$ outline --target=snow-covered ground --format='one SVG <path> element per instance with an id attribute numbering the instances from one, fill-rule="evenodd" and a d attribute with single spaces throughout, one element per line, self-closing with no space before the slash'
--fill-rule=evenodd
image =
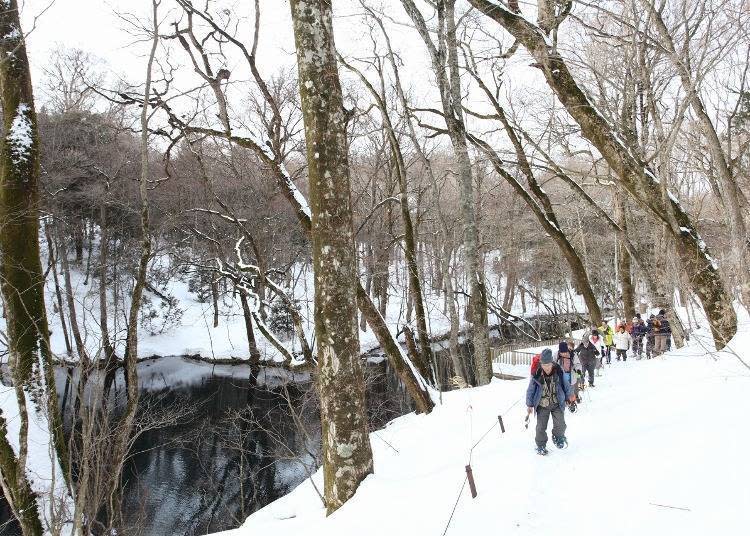
<path id="1" fill-rule="evenodd" d="M 399 535 L 556 534 L 594 535 L 737 534 L 745 532 L 744 510 L 750 505 L 750 467 L 746 455 L 750 434 L 745 411 L 750 384 L 750 370 L 742 366 L 737 355 L 750 364 L 750 320 L 744 309 L 740 315 L 740 330 L 727 351 L 716 353 L 706 348 L 707 336 L 697 333 L 689 346 L 654 360 L 615 362 L 606 368 L 595 389 L 588 389 L 576 414 L 566 413 L 570 448 L 560 451 L 553 447 L 546 458 L 534 454 L 533 419 L 527 431 L 524 427 L 526 381 L 495 381 L 486 387 L 443 393 L 443 404 L 430 415 L 406 415 L 371 435 L 376 471 L 363 482 L 354 498 L 328 518 L 309 480 L 287 495 L 249 517 L 241 528 L 220 534 L 227 536 L 266 534 L 285 536 Z M 473 470 L 479 496 L 472 500 L 467 484 L 462 487 L 468 462 Z M 501 435 L 496 416 L 503 415 L 507 433 Z M 314 476 L 321 489 L 322 473 Z"/>

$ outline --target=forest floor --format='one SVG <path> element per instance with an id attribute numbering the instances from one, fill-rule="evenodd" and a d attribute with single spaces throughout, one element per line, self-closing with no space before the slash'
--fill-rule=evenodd
<path id="1" fill-rule="evenodd" d="M 596 381 L 596 388 L 586 390 L 577 412 L 565 414 L 570 448 L 559 450 L 550 444 L 548 457 L 537 456 L 534 449 L 534 417 L 524 429 L 526 380 L 504 381 L 495 379 L 489 386 L 443 393 L 442 402 L 430 415 L 407 414 L 371 435 L 376 471 L 362 483 L 354 498 L 328 518 L 310 479 L 293 491 L 249 517 L 241 528 L 220 534 L 227 536 L 270 534 L 277 536 L 413 535 L 542 534 L 564 533 L 576 535 L 739 534 L 744 530 L 743 514 L 750 503 L 750 466 L 746 454 L 750 437 L 746 411 L 750 372 L 739 360 L 750 363 L 750 318 L 742 309 L 739 332 L 726 351 L 715 352 L 706 333 L 696 332 L 688 346 L 652 360 L 613 362 Z M 471 464 L 478 494 L 473 500 L 466 480 L 465 465 Z M 319 470 L 312 480 L 322 491 L 322 474 Z M 497 415 L 502 415 L 506 432 L 501 434 Z"/>

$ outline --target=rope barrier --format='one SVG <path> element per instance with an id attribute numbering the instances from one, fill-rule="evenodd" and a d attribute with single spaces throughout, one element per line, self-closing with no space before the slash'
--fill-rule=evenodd
<path id="1" fill-rule="evenodd" d="M 445 536 L 447 532 L 456 510 L 461 496 L 465 487 L 466 483 L 468 479 L 468 474 L 464 479 L 460 489 L 456 500 L 450 516 L 447 522 L 444 530 L 441 536 Z"/>
<path id="2" fill-rule="evenodd" d="M 470 450 L 469 455 L 469 464 L 471 463 L 472 455 L 474 448 L 479 445 L 494 428 L 499 425 L 499 421 L 495 420 L 493 424 L 473 445 Z M 525 398 L 525 395 L 522 395 L 508 408 L 502 413 L 499 415 L 504 416 L 512 409 L 523 399 Z"/>

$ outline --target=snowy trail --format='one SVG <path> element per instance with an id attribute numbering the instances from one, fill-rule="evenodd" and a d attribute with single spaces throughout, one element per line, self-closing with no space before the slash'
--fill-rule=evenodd
<path id="1" fill-rule="evenodd" d="M 251 516 L 241 528 L 221 534 L 231 536 L 259 534 L 290 535 L 442 535 L 462 483 L 471 445 L 497 420 L 497 416 L 516 403 L 504 418 L 506 435 L 496 426 L 472 452 L 471 461 L 479 496 L 472 500 L 465 486 L 447 535 L 503 534 L 535 535 L 566 530 L 578 535 L 687 534 L 742 533 L 740 514 L 750 503 L 750 464 L 746 459 L 749 428 L 736 423 L 746 421 L 746 395 L 750 390 L 750 371 L 739 366 L 735 357 L 722 355 L 716 361 L 696 346 L 689 346 L 663 359 L 617 362 L 606 368 L 594 389 L 585 390 L 583 402 L 575 414 L 566 413 L 570 448 L 560 451 L 549 443 L 550 455 L 542 458 L 534 453 L 533 417 L 527 431 L 523 426 L 525 411 L 524 394 L 528 381 L 495 381 L 489 386 L 444 394 L 444 404 L 428 416 L 406 415 L 372 436 L 376 473 L 365 480 L 354 498 L 328 519 L 309 482 Z M 750 345 L 750 326 L 745 325 L 733 344 L 747 356 Z M 376 437 L 387 440 L 398 453 Z"/>

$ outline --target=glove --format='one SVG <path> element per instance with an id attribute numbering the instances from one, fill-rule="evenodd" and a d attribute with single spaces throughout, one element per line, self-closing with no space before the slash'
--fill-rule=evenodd
<path id="1" fill-rule="evenodd" d="M 577 407 L 576 403 L 575 402 L 571 402 L 568 404 L 568 408 L 571 413 L 573 413 L 576 411 Z"/>

